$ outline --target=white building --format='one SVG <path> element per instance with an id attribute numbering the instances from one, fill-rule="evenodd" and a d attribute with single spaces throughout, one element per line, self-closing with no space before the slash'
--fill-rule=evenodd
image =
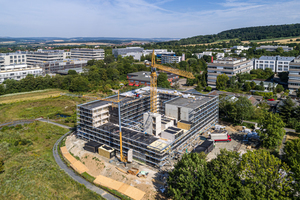
<path id="1" fill-rule="evenodd" d="M 4 66 L 4 58 L 0 57 L 0 70 L 1 68 L 2 67 Z"/>
<path id="2" fill-rule="evenodd" d="M 29 52 L 26 54 L 27 58 L 27 62 L 28 66 L 33 66 L 34 64 L 46 62 L 53 61 L 63 60 L 71 57 L 71 52 L 66 52 L 63 50 L 44 50 L 40 49 L 38 50 L 33 52 Z"/>
<path id="3" fill-rule="evenodd" d="M 249 46 L 245 46 L 247 47 L 241 46 L 234 46 L 232 47 L 231 48 L 231 49 L 242 50 L 242 51 L 244 50 L 248 50 L 253 47 Z"/>
<path id="4" fill-rule="evenodd" d="M 289 65 L 289 76 L 288 85 L 289 89 L 293 90 L 297 90 L 300 89 L 300 56 L 299 56 L 293 60 Z"/>
<path id="5" fill-rule="evenodd" d="M 77 59 L 96 60 L 103 60 L 105 56 L 105 53 L 103 49 L 95 49 L 81 48 L 77 48 L 75 49 L 71 49 L 71 58 L 73 59 Z"/>
<path id="6" fill-rule="evenodd" d="M 205 55 L 209 56 L 213 56 L 213 54 L 216 54 L 216 57 L 219 58 L 223 58 L 225 55 L 225 53 L 215 52 L 209 51 L 205 51 L 207 52 L 199 53 L 195 53 L 195 55 L 196 55 L 198 59 L 200 59 Z"/>
<path id="7" fill-rule="evenodd" d="M 161 58 L 161 62 L 162 64 L 171 63 L 177 63 L 181 62 L 182 58 L 182 56 L 174 56 L 166 55 L 162 55 Z"/>
<path id="8" fill-rule="evenodd" d="M 154 49 L 154 52 L 155 55 L 160 54 L 171 53 L 175 53 L 173 51 L 169 52 L 168 53 L 167 49 Z M 152 54 L 153 50 L 153 49 L 149 49 L 151 50 L 143 50 L 142 52 L 144 56 L 147 55 Z"/>
<path id="9" fill-rule="evenodd" d="M 256 47 L 256 50 L 260 50 L 265 49 L 267 51 L 275 51 L 280 47 L 286 52 L 289 51 L 293 50 L 293 47 L 286 46 L 276 46 L 266 45 L 262 45 L 264 46 Z"/>
<path id="10" fill-rule="evenodd" d="M 278 84 L 274 82 L 266 81 L 251 80 L 246 80 L 246 82 L 255 82 L 256 85 L 260 85 L 262 81 L 264 86 L 264 91 L 272 91 L 272 88 L 276 88 Z"/>
<path id="11" fill-rule="evenodd" d="M 272 56 L 262 56 L 258 59 L 255 59 L 254 64 L 254 68 L 257 69 L 261 69 L 266 70 L 264 69 L 268 68 L 272 69 L 273 72 L 277 73 L 285 71 L 289 71 L 289 63 L 296 57 L 290 57 Z"/>
<path id="12" fill-rule="evenodd" d="M 0 74 L 0 83 L 2 83 L 6 80 L 9 79 L 20 80 L 24 78 L 29 74 L 36 76 L 42 75 L 42 68 L 38 67 L 30 67 L 26 65 L 28 64 L 16 64 L 18 65 L 13 65 L 5 66 L 1 67 Z"/>
<path id="13" fill-rule="evenodd" d="M 250 72 L 253 68 L 253 61 L 249 60 L 245 58 L 235 58 L 227 57 L 229 58 L 224 58 L 218 59 L 213 61 L 213 63 L 207 63 L 208 67 L 207 72 L 207 81 L 208 85 L 212 87 L 216 87 L 216 84 L 217 76 L 222 74 L 226 74 L 229 78 L 233 76 L 236 76 L 236 74 L 243 73 L 250 73 Z"/>
<path id="14" fill-rule="evenodd" d="M 8 65 L 21 64 L 26 64 L 26 52 L 17 51 L 13 53 L 0 53 L 0 57 L 4 59 L 4 65 Z"/>

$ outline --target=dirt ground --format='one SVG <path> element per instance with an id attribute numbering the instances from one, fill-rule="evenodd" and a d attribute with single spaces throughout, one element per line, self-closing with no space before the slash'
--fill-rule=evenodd
<path id="1" fill-rule="evenodd" d="M 96 153 L 92 153 L 84 150 L 83 147 L 86 141 L 79 139 L 74 135 L 72 135 L 67 137 L 65 144 L 69 152 L 71 152 L 74 156 L 78 156 L 83 164 L 89 169 L 89 174 L 95 177 L 99 175 L 102 175 L 138 188 L 146 193 L 142 200 L 155 199 L 165 199 L 164 195 L 160 191 L 161 185 L 157 183 L 157 181 L 154 182 L 153 179 L 161 181 L 163 179 L 159 179 L 159 177 L 162 177 L 160 172 L 155 169 L 151 169 L 147 166 L 136 162 L 128 164 L 126 167 L 121 164 L 119 164 L 116 158 L 110 160 Z M 138 168 L 141 171 L 145 171 L 149 172 L 148 177 L 146 178 L 140 178 L 136 176 L 129 174 L 125 174 L 115 168 L 117 167 L 125 171 L 127 171 L 132 167 Z"/>

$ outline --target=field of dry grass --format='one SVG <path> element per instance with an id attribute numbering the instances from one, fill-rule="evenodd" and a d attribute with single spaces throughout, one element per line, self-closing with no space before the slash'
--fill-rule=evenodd
<path id="1" fill-rule="evenodd" d="M 61 95 L 59 94 L 63 92 L 62 90 L 54 89 L 50 89 L 48 90 L 44 90 L 28 92 L 21 93 L 17 93 L 0 96 L 0 104 L 5 103 L 22 102 L 20 101 L 35 100 L 42 99 L 52 97 L 56 97 Z"/>

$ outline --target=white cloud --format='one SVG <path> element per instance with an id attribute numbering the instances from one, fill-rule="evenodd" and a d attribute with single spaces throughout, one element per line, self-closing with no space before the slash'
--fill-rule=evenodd
<path id="1" fill-rule="evenodd" d="M 198 4 L 199 11 L 187 12 L 179 12 L 175 10 L 170 10 L 167 5 L 175 2 L 175 0 L 153 1 L 150 3 L 145 0 L 55 0 L 42 1 L 38 0 L 20 0 L 8 1 L 0 0 L 0 25 L 1 29 L 0 36 L 57 36 L 65 37 L 88 36 L 111 37 L 187 37 L 196 35 L 216 33 L 224 30 L 242 27 L 262 25 L 296 23 L 300 21 L 300 13 L 299 15 L 300 2 L 295 0 L 283 2 L 266 2 L 244 1 L 228 0 L 223 3 L 219 4 L 218 9 L 202 10 Z"/>

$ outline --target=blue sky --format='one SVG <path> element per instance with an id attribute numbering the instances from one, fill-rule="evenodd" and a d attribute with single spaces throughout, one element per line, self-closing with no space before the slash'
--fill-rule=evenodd
<path id="1" fill-rule="evenodd" d="M 182 38 L 206 34 L 213 34 L 226 30 L 236 28 L 252 26 L 271 25 L 300 23 L 300 0 L 260 0 L 210 0 L 210 1 L 198 0 L 108 0 L 0 0 L 0 36 L 23 37 L 125 37 L 153 38 L 157 37 Z"/>

